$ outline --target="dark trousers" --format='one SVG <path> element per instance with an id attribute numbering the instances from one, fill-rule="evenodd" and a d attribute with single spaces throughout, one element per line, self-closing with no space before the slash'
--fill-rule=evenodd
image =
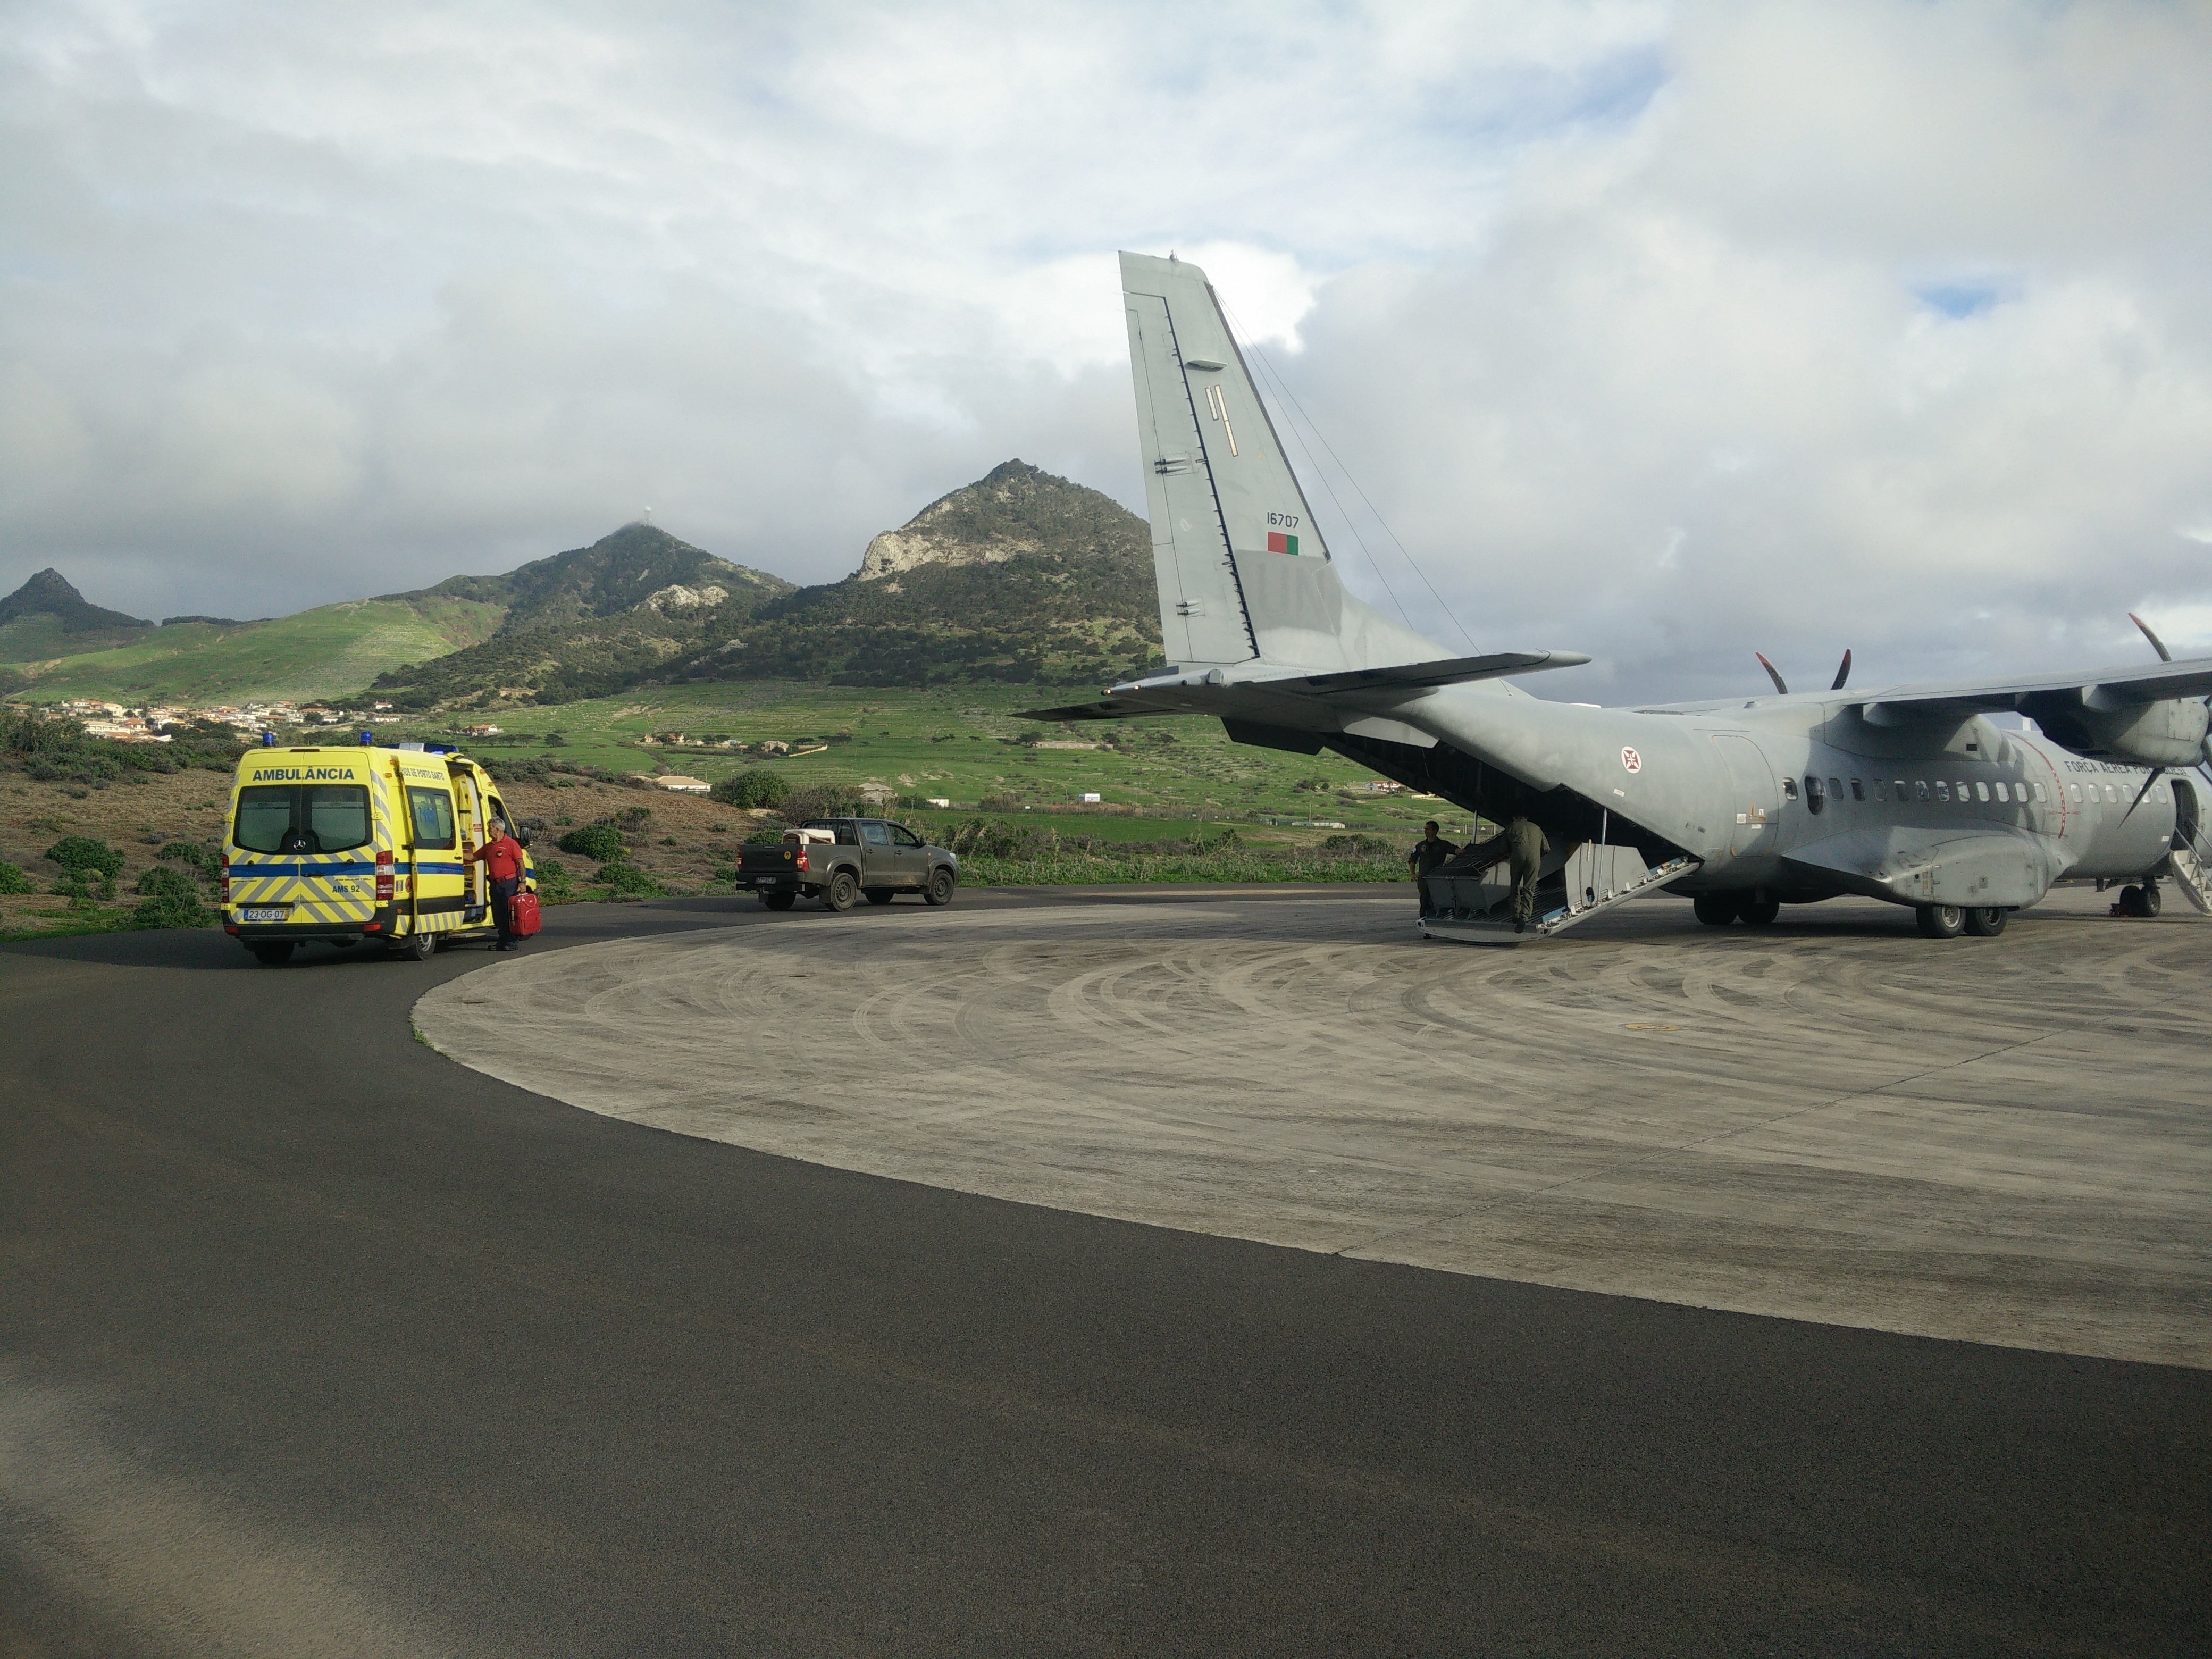
<path id="1" fill-rule="evenodd" d="M 520 888 L 520 878 L 494 879 L 490 884 L 490 906 L 498 933 L 498 944 L 503 946 L 515 941 L 511 927 L 510 901 Z"/>

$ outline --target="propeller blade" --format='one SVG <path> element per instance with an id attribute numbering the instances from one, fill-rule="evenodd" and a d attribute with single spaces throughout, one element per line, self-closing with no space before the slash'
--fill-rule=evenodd
<path id="1" fill-rule="evenodd" d="M 2122 823 L 2124 824 L 2167 769 L 2161 766 L 2154 769 L 2150 773 L 2142 788 L 2123 816 Z"/>
<path id="2" fill-rule="evenodd" d="M 1785 696 L 1789 695 L 1786 684 L 1783 677 L 1770 661 L 1761 653 L 1755 653 L 1757 659 L 1772 682 L 1778 694 Z"/>
<path id="3" fill-rule="evenodd" d="M 2171 653 L 2156 634 L 2139 616 L 2130 612 L 2128 617 L 2143 634 L 2162 660 L 2170 662 L 2172 659 Z"/>
<path id="4" fill-rule="evenodd" d="M 1832 685 L 1832 690 L 1839 690 L 1844 687 L 1851 668 L 1852 658 L 1851 651 L 1847 647 L 1843 656 L 1840 665 Z"/>

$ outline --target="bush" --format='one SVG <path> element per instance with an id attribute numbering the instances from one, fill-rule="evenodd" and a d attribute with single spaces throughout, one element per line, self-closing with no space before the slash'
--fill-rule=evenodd
<path id="1" fill-rule="evenodd" d="M 190 842 L 179 841 L 167 842 L 155 854 L 160 859 L 179 860 L 190 865 L 205 877 L 213 878 L 222 873 L 222 859 L 220 852 Z"/>
<path id="2" fill-rule="evenodd" d="M 594 824 L 579 827 L 562 836 L 557 843 L 560 850 L 604 863 L 611 863 L 621 860 L 626 849 L 620 833 L 611 824 Z"/>
<path id="3" fill-rule="evenodd" d="M 622 809 L 616 816 L 617 823 L 625 830 L 636 830 L 653 816 L 652 809 L 639 805 L 632 805 Z"/>
<path id="4" fill-rule="evenodd" d="M 143 896 L 133 913 L 134 924 L 142 928 L 195 927 L 208 925 L 211 916 L 202 902 L 202 890 L 198 880 L 182 872 L 157 866 L 146 871 L 137 884 L 137 890 Z"/>
<path id="5" fill-rule="evenodd" d="M 548 857 L 538 857 L 532 860 L 533 872 L 540 895 L 548 902 L 565 902 L 573 901 L 576 896 L 574 884 L 566 868 L 559 860 Z"/>
<path id="6" fill-rule="evenodd" d="M 725 804 L 748 809 L 775 807 L 791 794 L 789 781 L 766 768 L 755 767 L 716 782 L 710 791 L 710 798 Z"/>
<path id="7" fill-rule="evenodd" d="M 612 862 L 602 866 L 595 873 L 594 880 L 612 889 L 617 896 L 660 897 L 666 896 L 665 890 L 642 870 L 627 862 Z"/>
<path id="8" fill-rule="evenodd" d="M 9 862 L 0 861 L 0 895 L 22 895 L 33 891 L 33 884 L 21 867 Z"/>
<path id="9" fill-rule="evenodd" d="M 789 823 L 800 823 L 811 819 L 854 816 L 860 811 L 860 805 L 852 786 L 842 784 L 821 784 L 790 793 L 777 807 L 781 817 Z"/>
<path id="10" fill-rule="evenodd" d="M 43 856 L 74 874 L 96 872 L 103 880 L 111 881 L 121 870 L 125 861 L 123 854 L 98 840 L 77 835 L 63 838 L 47 849 Z"/>

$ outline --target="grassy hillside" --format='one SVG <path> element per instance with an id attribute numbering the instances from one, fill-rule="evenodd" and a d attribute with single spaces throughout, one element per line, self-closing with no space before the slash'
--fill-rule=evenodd
<path id="1" fill-rule="evenodd" d="M 131 703 L 238 702 L 252 698 L 313 699 L 349 694 L 393 666 L 432 659 L 479 642 L 494 633 L 504 612 L 497 604 L 427 593 L 410 599 L 348 601 L 264 622 L 223 624 L 185 622 L 136 632 L 130 643 L 64 657 L 41 655 L 43 617 L 27 618 L 0 631 L 0 667 L 14 670 L 20 689 L 40 702 L 80 696 Z"/>
<path id="2" fill-rule="evenodd" d="M 746 682 L 655 687 L 616 696 L 500 713 L 501 736 L 465 746 L 506 769 L 557 760 L 623 771 L 672 771 L 716 781 L 753 765 L 769 766 L 796 789 L 879 781 L 906 798 L 947 798 L 970 812 L 981 806 L 1032 823 L 1105 836 L 1158 835 L 1158 815 L 1250 824 L 1255 817 L 1338 819 L 1352 829 L 1413 836 L 1425 816 L 1451 816 L 1439 802 L 1365 791 L 1373 773 L 1334 755 L 1306 757 L 1231 744 L 1218 721 L 1201 715 L 1052 726 L 1017 718 L 1022 708 L 1079 700 L 1073 690 L 978 685 L 925 690 L 843 689 L 819 684 Z M 641 741 L 680 732 L 691 738 L 823 745 L 817 753 L 769 760 L 723 749 Z M 1119 819 L 1079 805 L 1083 793 L 1153 817 Z M 445 726 L 436 719 L 407 729 L 409 735 L 440 738 Z"/>

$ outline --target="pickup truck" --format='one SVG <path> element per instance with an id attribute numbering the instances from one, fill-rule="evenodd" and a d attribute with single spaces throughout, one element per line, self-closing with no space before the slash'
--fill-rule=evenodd
<path id="1" fill-rule="evenodd" d="M 769 909 L 788 910 L 803 893 L 834 911 L 846 911 L 863 895 L 873 904 L 889 904 L 900 892 L 918 892 L 929 905 L 949 903 L 958 879 L 959 864 L 956 854 L 927 843 L 904 825 L 872 818 L 815 819 L 787 832 L 781 844 L 746 844 L 740 848 L 737 885 L 757 891 Z"/>

